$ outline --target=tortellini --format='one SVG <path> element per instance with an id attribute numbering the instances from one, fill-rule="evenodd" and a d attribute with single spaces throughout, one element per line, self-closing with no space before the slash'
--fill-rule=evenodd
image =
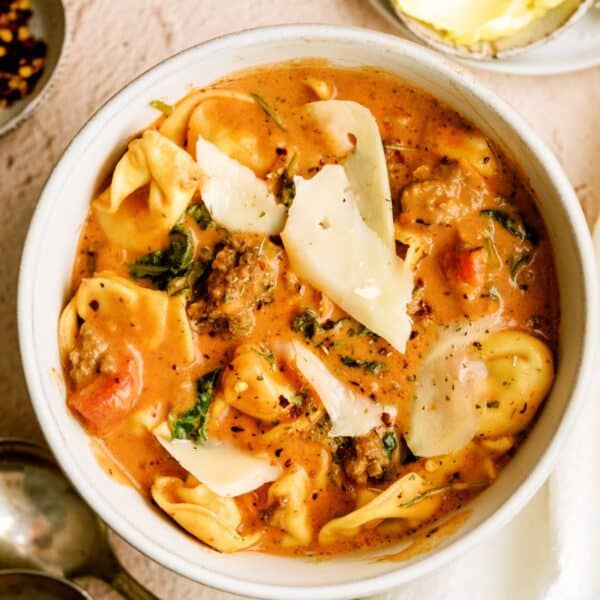
<path id="1" fill-rule="evenodd" d="M 517 433 L 525 429 L 537 411 L 541 403 L 548 393 L 552 384 L 554 375 L 553 356 L 548 347 L 539 339 L 521 331 L 509 330 L 495 333 L 482 341 L 481 356 L 487 366 L 488 374 L 488 390 L 485 401 L 478 405 L 478 434 L 487 437 L 497 437 Z"/>
<path id="2" fill-rule="evenodd" d="M 269 122 L 261 118 L 249 124 L 248 111 L 260 114 L 262 110 L 258 105 L 253 97 L 248 95 L 246 98 L 251 102 L 251 106 L 240 106 L 239 102 L 215 98 L 202 103 L 194 109 L 189 121 L 188 138 L 188 148 L 191 153 L 195 151 L 198 138 L 206 139 L 215 145 L 224 153 L 250 169 L 260 177 L 264 177 L 276 163 L 277 157 L 276 150 L 278 141 L 275 135 L 269 135 Z"/>
<path id="3" fill-rule="evenodd" d="M 285 547 L 309 545 L 313 536 L 313 530 L 310 517 L 308 498 L 310 490 L 310 481 L 305 469 L 297 468 L 285 475 L 271 486 L 268 493 L 269 503 L 279 503 L 278 507 L 271 518 L 271 524 L 280 528 L 286 532 L 282 542 Z"/>
<path id="4" fill-rule="evenodd" d="M 243 344 L 237 348 L 233 359 L 228 368 L 224 370 L 222 377 L 223 398 L 230 405 L 244 413 L 266 422 L 273 422 L 281 419 L 296 392 L 280 374 L 275 368 L 274 357 L 267 347 L 250 344 Z"/>
<path id="5" fill-rule="evenodd" d="M 380 494 L 354 511 L 342 517 L 331 520 L 320 530 L 318 538 L 320 543 L 324 545 L 356 536 L 362 527 L 374 527 L 380 524 L 384 519 L 409 519 L 414 522 L 421 522 L 431 517 L 440 508 L 441 500 L 439 495 L 425 495 L 434 488 L 429 482 L 416 473 L 408 473 L 402 477 Z"/>
<path id="6" fill-rule="evenodd" d="M 191 329 L 185 310 L 185 298 L 181 296 L 169 296 L 164 292 L 144 288 L 127 279 L 108 273 L 102 273 L 97 276 L 83 279 L 74 297 L 64 310 L 59 323 L 59 341 L 62 357 L 66 356 L 75 346 L 79 327 L 78 317 L 85 321 L 98 322 L 107 333 L 131 340 L 141 340 L 151 351 L 161 346 L 167 346 L 173 363 L 188 364 L 195 359 L 195 349 Z"/>
<path id="7" fill-rule="evenodd" d="M 206 100 L 217 98 L 235 100 L 250 103 L 254 103 L 253 98 L 249 94 L 233 90 L 217 89 L 200 89 L 188 95 L 174 107 L 172 112 L 161 124 L 159 128 L 160 133 L 168 138 L 179 146 L 183 147 L 186 143 L 190 118 L 197 107 Z"/>
<path id="8" fill-rule="evenodd" d="M 260 532 L 256 532 L 249 535 L 241 535 L 238 530 L 242 522 L 242 515 L 234 499 L 220 496 L 211 491 L 205 486 L 190 478 L 185 483 L 177 477 L 159 477 L 154 481 L 151 492 L 154 500 L 160 508 L 190 533 L 208 545 L 222 552 L 233 552 L 248 548 L 256 543 L 260 537 Z"/>
<path id="9" fill-rule="evenodd" d="M 428 457 L 449 453 L 464 447 L 475 435 L 491 438 L 517 433 L 528 425 L 551 386 L 554 373 L 552 353 L 543 342 L 529 334 L 514 330 L 492 331 L 499 326 L 491 316 L 464 327 L 449 330 L 425 356 L 417 378 L 415 397 L 411 407 L 407 443 L 415 455 Z"/>
<path id="10" fill-rule="evenodd" d="M 438 154 L 469 165 L 482 176 L 489 177 L 496 175 L 500 168 L 495 153 L 482 133 L 477 131 L 469 131 L 443 123 L 427 127 L 426 144 L 430 149 Z"/>
<path id="11" fill-rule="evenodd" d="M 198 166 L 190 155 L 166 137 L 154 130 L 146 130 L 142 137 L 134 140 L 130 143 L 127 151 L 115 167 L 110 187 L 97 198 L 93 203 L 101 225 L 112 242 L 129 249 L 142 250 L 149 248 L 169 232 L 190 202 L 198 187 L 200 172 Z M 125 199 L 145 185 L 150 185 L 147 200 L 147 205 L 140 207 L 136 203 L 124 204 Z"/>

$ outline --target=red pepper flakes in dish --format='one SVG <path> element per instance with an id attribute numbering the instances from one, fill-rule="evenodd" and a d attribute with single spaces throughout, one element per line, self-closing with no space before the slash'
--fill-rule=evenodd
<path id="1" fill-rule="evenodd" d="M 28 26 L 32 13 L 30 0 L 0 0 L 0 108 L 6 108 L 31 93 L 43 72 L 47 50 L 47 45 L 45 41 L 33 37 Z"/>

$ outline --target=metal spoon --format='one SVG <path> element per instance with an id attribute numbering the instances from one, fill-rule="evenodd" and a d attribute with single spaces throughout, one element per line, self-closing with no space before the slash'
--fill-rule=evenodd
<path id="1" fill-rule="evenodd" d="M 144 588 L 127 573 L 116 557 L 109 544 L 106 526 L 85 503 L 60 471 L 47 449 L 29 442 L 14 440 L 0 440 L 0 568 L 31 568 L 45 571 L 50 574 L 71 578 L 87 575 L 95 576 L 105 581 L 129 600 L 159 600 L 156 596 Z"/>
<path id="2" fill-rule="evenodd" d="M 90 595 L 77 585 L 64 579 L 37 571 L 21 569 L 0 570 L 0 600 L 93 600 Z"/>

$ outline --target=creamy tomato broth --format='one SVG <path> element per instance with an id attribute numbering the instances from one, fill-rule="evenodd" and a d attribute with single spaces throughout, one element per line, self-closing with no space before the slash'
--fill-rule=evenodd
<path id="1" fill-rule="evenodd" d="M 103 459 L 187 531 L 215 549 L 227 552 L 249 548 L 272 553 L 336 553 L 388 544 L 458 508 L 493 483 L 522 440 L 552 384 L 559 312 L 552 249 L 529 188 L 515 167 L 473 125 L 434 98 L 385 73 L 370 69 L 346 70 L 311 62 L 248 71 L 191 93 L 174 106 L 153 102 L 163 115 L 129 145 L 106 186 L 92 202 L 75 261 L 71 298 L 59 322 L 59 339 L 68 385 L 67 404 L 96 441 Z"/>

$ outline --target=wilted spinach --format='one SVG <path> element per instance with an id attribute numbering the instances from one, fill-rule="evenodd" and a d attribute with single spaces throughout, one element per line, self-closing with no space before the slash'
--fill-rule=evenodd
<path id="1" fill-rule="evenodd" d="M 206 272 L 206 264 L 200 261 L 193 261 L 194 249 L 194 241 L 190 230 L 182 225 L 176 225 L 169 234 L 169 243 L 167 247 L 161 250 L 157 250 L 143 256 L 128 266 L 131 276 L 137 279 L 148 279 L 156 289 L 167 291 L 170 295 L 185 294 L 191 294 L 196 281 Z"/>
<path id="2" fill-rule="evenodd" d="M 526 224 L 520 222 L 513 218 L 506 212 L 502 210 L 492 209 L 485 209 L 480 211 L 481 214 L 492 219 L 500 225 L 513 236 L 522 241 L 528 241 L 534 245 L 538 244 L 540 240 L 539 235 L 533 228 Z"/>
<path id="3" fill-rule="evenodd" d="M 341 362 L 346 366 L 353 368 L 362 368 L 374 374 L 378 374 L 382 370 L 384 366 L 383 362 L 375 360 L 370 361 L 358 359 L 353 357 L 344 355 L 339 356 Z"/>
<path id="4" fill-rule="evenodd" d="M 217 369 L 206 374 L 196 382 L 196 402 L 193 408 L 180 415 L 177 415 L 170 412 L 168 416 L 168 422 L 172 437 L 175 439 L 188 439 L 195 442 L 204 442 L 207 438 L 207 416 L 210 405 L 214 397 L 215 387 L 221 369 Z"/>

